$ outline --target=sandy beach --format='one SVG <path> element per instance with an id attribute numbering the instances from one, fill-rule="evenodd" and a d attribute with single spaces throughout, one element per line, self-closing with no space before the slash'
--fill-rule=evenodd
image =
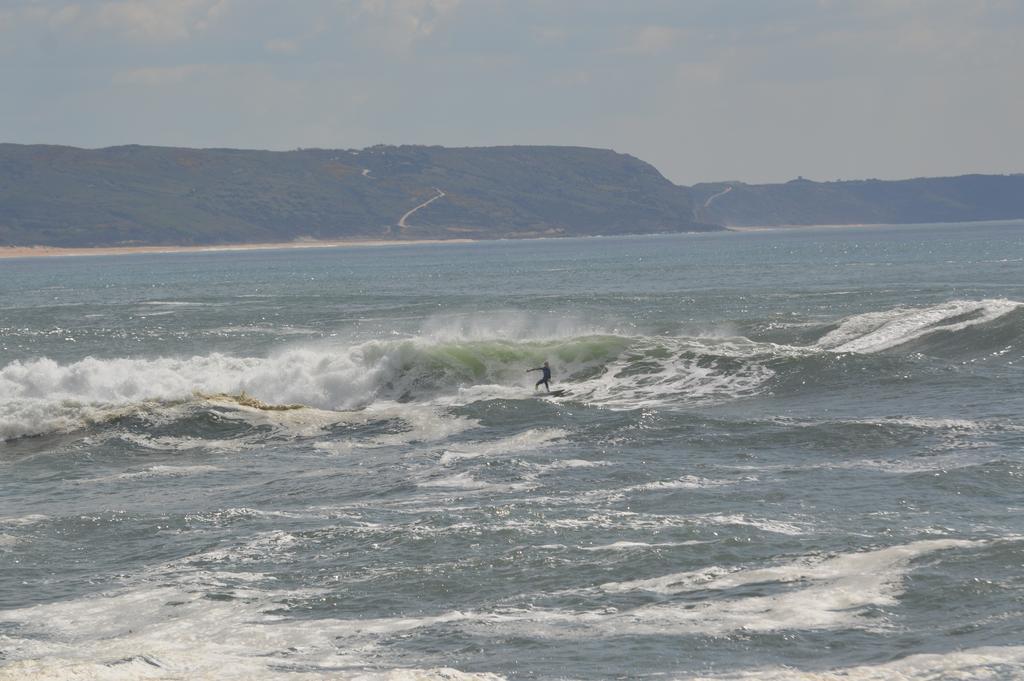
<path id="1" fill-rule="evenodd" d="M 16 247 L 0 247 L 0 259 L 47 257 L 98 256 L 160 253 L 220 252 L 233 251 L 358 247 L 404 245 L 430 243 L 468 243 L 476 240 L 461 238 L 441 240 L 343 240 L 321 241 L 296 241 L 290 242 L 230 244 L 199 246 L 178 246 L 172 245 L 152 246 L 98 247 L 66 248 L 46 246 Z"/>

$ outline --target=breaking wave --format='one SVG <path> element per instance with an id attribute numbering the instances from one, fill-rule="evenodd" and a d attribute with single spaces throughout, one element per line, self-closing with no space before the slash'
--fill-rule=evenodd
<path id="1" fill-rule="evenodd" d="M 897 308 L 846 317 L 823 329 L 821 339 L 810 345 L 764 343 L 741 337 L 720 338 L 622 335 L 567 326 L 531 339 L 523 329 L 485 328 L 470 324 L 395 340 L 375 340 L 352 345 L 293 347 L 266 357 L 236 357 L 220 353 L 182 358 L 85 358 L 65 365 L 48 358 L 12 362 L 0 368 L 0 439 L 75 430 L 137 412 L 164 409 L 167 405 L 226 399 L 233 407 L 272 410 L 302 406 L 338 412 L 358 411 L 376 403 L 457 405 L 480 400 L 530 398 L 537 375 L 525 371 L 548 359 L 555 368 L 555 385 L 571 389 L 572 400 L 607 409 L 677 406 L 691 407 L 761 395 L 769 391 L 779 371 L 792 376 L 822 372 L 823 361 L 844 353 L 868 355 L 906 346 L 919 351 L 962 342 L 964 349 L 991 348 L 994 355 L 1020 341 L 1024 318 L 1021 302 L 998 300 L 954 301 L 923 308 Z"/>
<path id="2" fill-rule="evenodd" d="M 939 334 L 950 334 L 989 324 L 1021 309 L 1024 303 L 1002 299 L 987 299 L 979 301 L 955 300 L 924 308 L 896 308 L 884 311 L 859 314 L 843 319 L 837 326 L 818 341 L 817 347 L 836 352 L 873 353 L 890 349 Z"/>
<path id="3" fill-rule="evenodd" d="M 538 375 L 525 372 L 548 358 L 556 368 L 558 384 L 571 383 L 579 398 L 610 406 L 632 407 L 685 392 L 694 396 L 738 396 L 769 376 L 771 372 L 736 358 L 718 357 L 692 349 L 692 341 L 642 339 L 603 335 L 539 341 L 439 341 L 429 338 L 369 342 L 347 347 L 297 347 L 262 359 L 215 354 L 187 358 L 113 359 L 88 358 L 64 365 L 47 358 L 13 362 L 0 369 L 0 438 L 9 439 L 30 435 L 67 431 L 124 416 L 135 411 L 200 400 L 264 410 L 280 410 L 300 405 L 333 411 L 361 410 L 375 403 L 455 403 L 485 399 L 517 399 L 533 396 L 533 383 Z"/>

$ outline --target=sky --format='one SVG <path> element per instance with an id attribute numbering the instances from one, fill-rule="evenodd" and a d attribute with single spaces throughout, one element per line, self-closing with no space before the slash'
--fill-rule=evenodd
<path id="1" fill-rule="evenodd" d="M 378 144 L 417 144 L 449 146 L 566 145 L 608 148 L 646 160 L 679 185 L 708 181 L 781 182 L 801 176 L 818 181 L 1024 172 L 1024 0 L 78 0 L 0 0 L 0 142 L 62 144 L 92 148 L 126 144 L 285 150 L 310 147 L 356 149 Z"/>

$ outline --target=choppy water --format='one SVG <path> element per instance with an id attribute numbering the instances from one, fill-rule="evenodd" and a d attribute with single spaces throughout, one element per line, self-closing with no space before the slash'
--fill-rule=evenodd
<path id="1" fill-rule="evenodd" d="M 0 261 L 0 679 L 284 679 L 1020 678 L 1024 669 L 1024 222 L 996 224 L 336 249 Z M 569 396 L 553 400 L 533 396 L 534 367 L 547 358 Z"/>

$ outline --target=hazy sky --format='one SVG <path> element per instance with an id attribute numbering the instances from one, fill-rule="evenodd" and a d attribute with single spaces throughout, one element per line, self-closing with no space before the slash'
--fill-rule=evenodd
<path id="1" fill-rule="evenodd" d="M 199 147 L 290 149 L 298 147 L 359 148 L 379 143 L 461 146 L 552 144 L 610 148 L 642 158 L 682 185 L 715 180 L 784 181 L 800 175 L 819 180 L 1024 172 L 1024 0 L 79 0 L 0 0 L 0 141 L 96 147 L 131 143 Z"/>

